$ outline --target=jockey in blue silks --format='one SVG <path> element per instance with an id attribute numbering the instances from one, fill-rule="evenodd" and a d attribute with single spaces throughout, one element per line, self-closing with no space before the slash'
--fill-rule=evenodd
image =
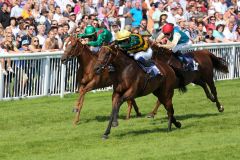
<path id="1" fill-rule="evenodd" d="M 188 36 L 182 31 L 177 27 L 174 27 L 174 25 L 170 23 L 166 23 L 162 28 L 162 33 L 157 37 L 156 42 L 157 42 L 159 47 L 162 47 L 170 49 L 173 51 L 175 56 L 184 64 L 186 68 L 191 68 L 191 70 L 197 70 L 197 66 L 198 64 L 192 59 L 194 58 L 187 57 L 182 54 L 181 51 L 185 47 L 190 44 L 190 40 Z M 167 38 L 168 40 L 166 44 L 160 44 L 160 43 L 163 38 Z"/>

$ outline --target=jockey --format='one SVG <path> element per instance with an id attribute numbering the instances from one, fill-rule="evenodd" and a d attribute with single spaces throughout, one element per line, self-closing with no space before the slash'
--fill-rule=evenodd
<path id="1" fill-rule="evenodd" d="M 99 48 L 105 43 L 110 43 L 112 36 L 111 32 L 106 29 L 102 28 L 96 28 L 92 26 L 87 26 L 83 34 L 79 34 L 78 37 L 84 39 L 83 41 L 82 39 L 82 43 L 90 46 L 91 51 L 96 52 L 98 52 Z"/>
<path id="2" fill-rule="evenodd" d="M 102 45 L 105 43 L 109 44 L 112 38 L 112 33 L 106 29 L 102 28 L 96 28 L 90 25 L 86 27 L 84 32 L 83 34 L 79 34 L 78 37 L 82 39 L 82 44 L 86 44 L 90 46 L 90 50 L 93 52 L 97 53 Z M 108 67 L 109 72 L 113 72 L 115 71 L 114 67 L 110 64 Z"/>
<path id="3" fill-rule="evenodd" d="M 174 25 L 170 23 L 166 23 L 162 28 L 162 33 L 157 37 L 156 42 L 157 42 L 159 47 L 164 47 L 170 49 L 174 52 L 175 56 L 177 56 L 180 61 L 186 65 L 186 67 L 188 67 L 190 66 L 195 67 L 193 68 L 197 67 L 197 63 L 194 62 L 192 58 L 191 60 L 182 54 L 181 51 L 185 47 L 190 44 L 190 41 L 188 36 L 177 27 L 174 27 Z M 160 42 L 165 38 L 167 38 L 167 43 L 165 44 L 160 44 Z M 194 66 L 191 65 L 196 65 Z"/>
<path id="4" fill-rule="evenodd" d="M 122 30 L 116 33 L 116 41 L 119 47 L 124 51 L 134 57 L 134 59 L 138 61 L 146 67 L 150 67 L 152 69 L 148 71 L 145 70 L 146 72 L 150 74 L 151 78 L 152 77 L 160 73 L 156 66 L 155 66 L 151 60 L 153 51 L 152 50 L 149 46 L 148 41 L 144 40 L 142 36 L 138 34 L 133 34 L 130 32 L 126 30 Z"/>
<path id="5" fill-rule="evenodd" d="M 141 35 L 137 34 L 133 34 L 130 32 L 126 30 L 122 30 L 116 33 L 116 39 L 117 43 L 120 48 L 128 53 L 133 56 L 134 56 L 134 59 L 141 62 L 150 60 L 152 56 L 152 50 L 149 46 L 148 42 L 143 39 Z"/>

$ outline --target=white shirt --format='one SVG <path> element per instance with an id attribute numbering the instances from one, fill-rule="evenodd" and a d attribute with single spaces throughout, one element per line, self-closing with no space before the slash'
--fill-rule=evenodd
<path id="1" fill-rule="evenodd" d="M 224 34 L 225 38 L 231 41 L 233 41 L 237 40 L 237 36 L 236 32 L 233 31 L 233 32 L 230 31 L 228 27 L 225 27 L 224 31 L 223 32 L 223 36 Z"/>
<path id="2" fill-rule="evenodd" d="M 17 5 L 15 6 L 11 9 L 10 17 L 13 17 L 17 18 L 21 16 L 23 9 L 21 8 Z"/>
<path id="3" fill-rule="evenodd" d="M 46 38 L 45 34 L 44 36 L 40 35 L 37 35 L 37 36 L 39 40 L 39 44 L 43 46 L 45 42 Z"/>
<path id="4" fill-rule="evenodd" d="M 56 13 L 53 15 L 53 20 L 56 20 L 59 24 L 60 19 L 64 17 L 63 16 Z"/>

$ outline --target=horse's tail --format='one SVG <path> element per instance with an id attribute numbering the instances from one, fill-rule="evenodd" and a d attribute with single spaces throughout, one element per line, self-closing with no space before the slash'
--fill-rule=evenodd
<path id="1" fill-rule="evenodd" d="M 185 79 L 181 70 L 176 68 L 172 67 L 175 73 L 179 80 L 178 87 L 178 89 L 180 93 L 184 93 L 187 92 L 187 88 L 185 84 Z"/>
<path id="2" fill-rule="evenodd" d="M 213 65 L 214 68 L 219 71 L 224 73 L 228 73 L 229 72 L 228 67 L 228 65 L 226 61 L 222 58 L 216 56 L 212 53 L 210 53 L 210 55 Z"/>

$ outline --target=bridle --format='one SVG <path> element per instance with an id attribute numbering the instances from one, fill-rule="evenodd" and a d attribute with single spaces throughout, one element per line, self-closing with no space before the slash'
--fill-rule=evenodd
<path id="1" fill-rule="evenodd" d="M 113 49 L 112 49 L 108 46 L 103 46 L 100 48 L 106 48 L 111 51 L 109 53 L 108 52 L 105 58 L 103 59 L 99 59 L 96 61 L 102 62 L 104 63 L 100 63 L 100 67 L 103 69 L 107 68 L 105 67 L 108 66 L 108 63 L 111 57 L 112 57 L 111 54 L 112 56 L 111 52 L 114 52 Z M 119 54 L 117 49 L 117 53 L 116 56 Z"/>

